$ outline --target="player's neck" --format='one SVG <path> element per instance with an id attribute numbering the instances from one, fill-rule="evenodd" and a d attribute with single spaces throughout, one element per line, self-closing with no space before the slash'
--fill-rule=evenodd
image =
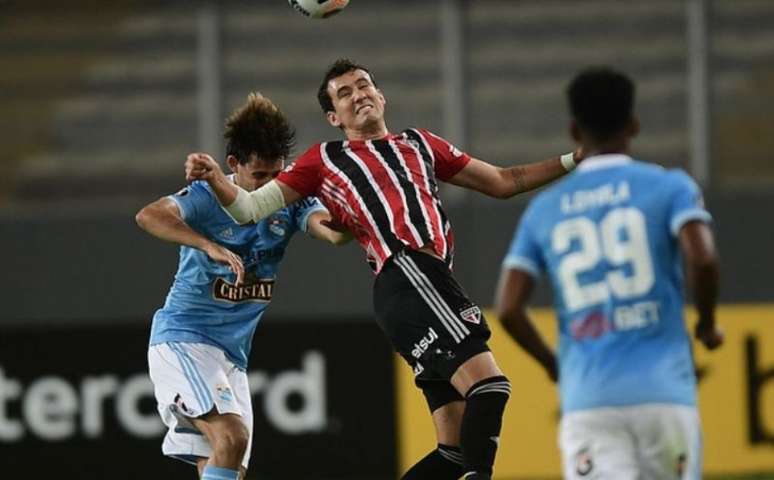
<path id="1" fill-rule="evenodd" d="M 345 133 L 347 140 L 352 141 L 361 141 L 382 139 L 387 136 L 389 132 L 384 122 L 379 122 L 371 125 L 364 126 L 363 128 L 358 129 L 346 130 Z"/>
<path id="2" fill-rule="evenodd" d="M 628 139 L 615 139 L 610 141 L 600 142 L 584 142 L 583 149 L 588 153 L 585 157 L 597 156 L 595 155 L 618 154 L 629 155 L 629 143 Z"/>

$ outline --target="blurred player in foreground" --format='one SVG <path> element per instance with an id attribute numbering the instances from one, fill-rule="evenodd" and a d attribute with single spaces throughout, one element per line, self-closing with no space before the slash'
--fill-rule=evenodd
<path id="1" fill-rule="evenodd" d="M 160 239 L 181 244 L 178 270 L 164 306 L 154 314 L 148 357 L 150 373 L 161 417 L 169 429 L 162 446 L 164 454 L 197 465 L 202 479 L 237 479 L 241 468 L 243 477 L 249 461 L 253 424 L 250 390 L 247 383 L 246 368 L 254 331 L 271 299 L 278 267 L 292 234 L 299 230 L 335 244 L 346 242 L 347 236 L 326 227 L 330 215 L 316 198 L 307 198 L 257 223 L 237 224 L 223 210 L 206 182 L 195 182 L 177 193 L 160 199 L 143 208 L 135 217 L 140 227 Z M 233 172 L 226 180 L 248 191 L 252 191 L 272 180 L 281 170 L 295 139 L 294 130 L 270 99 L 251 93 L 246 104 L 233 113 L 226 123 L 227 154 L 226 161 Z"/>
<path id="2" fill-rule="evenodd" d="M 438 179 L 499 198 L 506 198 L 551 182 L 575 166 L 573 153 L 532 164 L 500 168 L 470 157 L 443 139 L 423 129 L 408 129 L 396 134 L 387 129 L 384 116 L 386 100 L 368 69 L 347 60 L 338 60 L 326 73 L 318 91 L 318 100 L 329 123 L 343 131 L 347 141 L 324 142 L 311 147 L 275 180 L 250 195 L 227 181 L 213 159 L 203 154 L 191 154 L 186 166 L 189 179 L 207 179 L 225 208 L 240 222 L 257 219 L 309 195 L 318 195 L 337 222 L 346 226 L 360 242 L 376 275 L 373 298 L 377 321 L 398 351 L 414 371 L 417 385 L 425 394 L 436 428 L 439 446 L 406 473 L 404 479 L 456 480 L 463 475 L 469 479 L 490 479 L 499 439 L 502 415 L 510 392 L 510 384 L 497 365 L 486 343 L 491 334 L 478 306 L 469 299 L 452 275 L 453 235 L 438 194 Z"/>
<path id="3" fill-rule="evenodd" d="M 713 237 L 699 189 L 686 173 L 640 162 L 628 156 L 630 140 L 638 133 L 638 122 L 633 114 L 634 86 L 629 77 L 601 67 L 580 73 L 568 88 L 572 137 L 589 153 L 576 172 L 536 197 L 527 209 L 503 264 L 497 303 L 498 314 L 510 336 L 545 368 L 551 380 L 559 380 L 562 413 L 559 438 L 565 478 L 634 479 L 699 479 L 702 461 L 700 423 L 696 405 L 696 383 L 690 336 L 686 332 L 683 314 L 683 260 L 699 316 L 694 335 L 710 350 L 720 346 L 723 339 L 714 322 L 719 273 Z M 555 295 L 554 303 L 559 322 L 558 368 L 554 352 L 545 344 L 524 310 L 540 273 L 548 272 Z"/>

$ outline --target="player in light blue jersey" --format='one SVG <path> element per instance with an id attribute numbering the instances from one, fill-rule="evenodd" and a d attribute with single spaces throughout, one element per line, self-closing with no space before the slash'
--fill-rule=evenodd
<path id="1" fill-rule="evenodd" d="M 536 197 L 527 208 L 503 264 L 497 303 L 499 316 L 509 334 L 559 382 L 562 413 L 559 438 L 565 478 L 628 479 L 699 479 L 701 475 L 701 436 L 696 404 L 696 384 L 691 341 L 683 318 L 683 262 L 699 315 L 695 335 L 709 350 L 723 343 L 714 318 L 718 280 L 717 260 L 707 212 L 699 189 L 686 173 L 643 163 L 628 156 L 630 140 L 638 132 L 638 123 L 633 113 L 634 86 L 629 78 L 608 68 L 589 69 L 576 77 L 568 88 L 573 137 L 589 154 L 575 172 Z M 559 322 L 558 360 L 529 320 L 525 307 L 540 273 L 547 273 L 554 291 L 554 306 Z"/>
<path id="2" fill-rule="evenodd" d="M 335 244 L 344 243 L 349 236 L 329 228 L 330 215 L 316 198 L 310 197 L 278 211 L 257 223 L 239 225 L 223 210 L 206 182 L 196 181 L 177 193 L 151 203 L 137 214 L 137 223 L 152 235 L 181 245 L 178 270 L 164 306 L 154 314 L 149 349 L 149 367 L 161 416 L 169 430 L 161 447 L 165 454 L 197 465 L 202 479 L 235 479 L 247 469 L 252 435 L 252 411 L 246 368 L 254 331 L 272 297 L 278 268 L 292 235 L 299 230 Z M 294 141 L 294 131 L 283 115 L 271 101 L 257 94 L 251 94 L 246 104 L 232 114 L 226 123 L 227 163 L 234 173 L 229 180 L 249 191 L 255 190 L 275 177 L 280 171 Z"/>

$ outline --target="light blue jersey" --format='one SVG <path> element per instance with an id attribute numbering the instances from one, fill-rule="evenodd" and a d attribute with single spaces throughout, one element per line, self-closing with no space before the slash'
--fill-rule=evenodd
<path id="1" fill-rule="evenodd" d="M 154 314 L 150 345 L 168 342 L 193 342 L 210 344 L 222 349 L 236 365 L 246 368 L 254 331 L 271 299 L 279 265 L 291 237 L 298 230 L 306 231 L 308 218 L 311 213 L 325 210 L 319 200 L 309 197 L 277 212 L 255 224 L 238 225 L 223 211 L 207 182 L 197 181 L 171 197 L 178 206 L 185 221 L 191 228 L 240 256 L 245 268 L 245 283 L 239 287 L 234 285 L 236 277 L 227 266 L 214 262 L 203 251 L 185 246 L 180 247 L 179 266 L 164 306 Z"/>
<path id="2" fill-rule="evenodd" d="M 553 286 L 555 307 L 559 322 L 559 347 L 560 395 L 564 412 L 601 407 L 659 403 L 695 405 L 695 379 L 690 338 L 686 331 L 683 316 L 683 279 L 677 234 L 683 225 L 691 220 L 710 221 L 711 217 L 704 208 L 700 191 L 690 177 L 680 170 L 666 170 L 658 166 L 637 162 L 624 155 L 602 155 L 586 159 L 575 172 L 535 198 L 526 211 L 504 262 L 504 268 L 522 269 L 536 277 L 546 271 Z"/>

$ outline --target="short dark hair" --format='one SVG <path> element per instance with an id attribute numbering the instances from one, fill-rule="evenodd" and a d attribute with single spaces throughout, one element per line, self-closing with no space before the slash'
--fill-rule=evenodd
<path id="1" fill-rule="evenodd" d="M 621 133 L 632 117 L 635 94 L 635 87 L 633 82 L 628 76 L 609 67 L 592 67 L 581 72 L 572 81 L 567 89 L 567 95 L 572 116 L 581 130 L 597 141 L 605 141 Z"/>
<path id="2" fill-rule="evenodd" d="M 367 68 L 348 59 L 344 58 L 340 58 L 333 63 L 326 72 L 317 94 L 318 101 L 324 113 L 334 111 L 332 99 L 328 93 L 327 88 L 329 81 L 354 70 L 364 70 L 369 76 L 375 87 L 376 83 L 374 76 Z"/>
<path id="3" fill-rule="evenodd" d="M 273 102 L 259 93 L 252 92 L 248 95 L 246 103 L 234 111 L 227 119 L 225 125 L 224 137 L 227 141 L 226 151 L 227 155 L 234 155 L 240 163 L 244 164 L 248 162 L 251 154 L 256 154 L 258 158 L 270 162 L 287 158 L 295 144 L 295 130 L 285 116 Z"/>

